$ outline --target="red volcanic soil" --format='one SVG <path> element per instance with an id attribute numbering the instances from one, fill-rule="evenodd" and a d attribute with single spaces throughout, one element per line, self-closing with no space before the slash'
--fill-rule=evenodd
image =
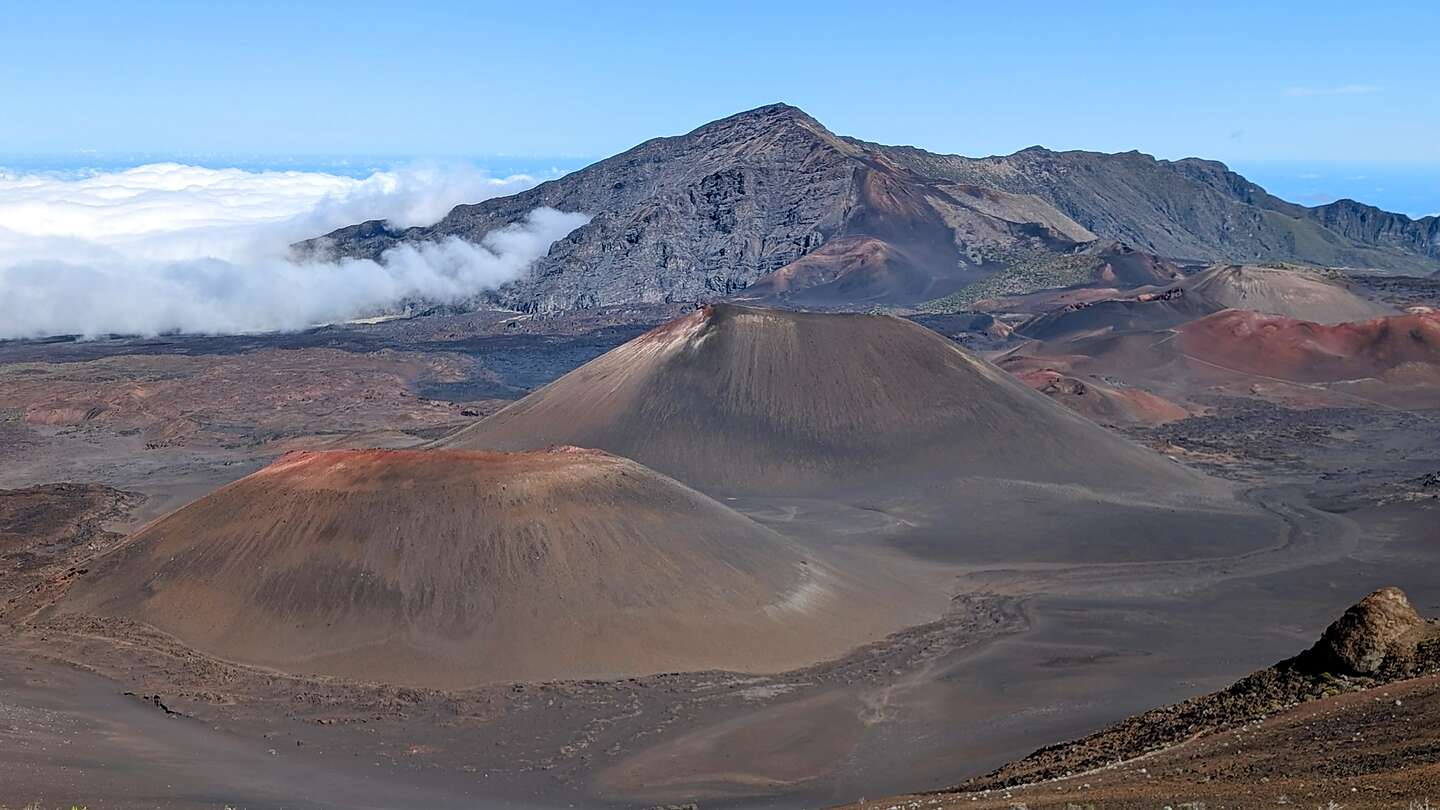
<path id="1" fill-rule="evenodd" d="M 921 484 L 972 476 L 1141 490 L 1194 487 L 1198 477 L 1064 409 L 940 335 L 908 321 L 884 316 L 811 313 L 716 305 L 675 320 L 608 353 L 441 443 L 453 448 L 517 450 L 559 444 L 593 446 L 624 455 L 709 492 L 730 495 L 828 495 L 857 490 L 894 492 Z"/>
<path id="2" fill-rule="evenodd" d="M 1153 425 L 1186 418 L 1192 414 L 1182 406 L 1139 388 L 1110 386 L 1091 380 L 1082 380 L 1048 367 L 1026 370 L 1008 369 L 1029 386 L 1094 421 L 1112 425 L 1144 424 Z"/>
<path id="3" fill-rule="evenodd" d="M 293 454 L 142 529 L 77 585 L 60 610 L 143 621 L 219 658 L 297 672 L 447 688 L 488 682 L 612 676 L 714 668 L 776 672 L 827 658 L 891 629 L 845 611 L 830 569 L 806 559 L 789 541 L 710 499 L 622 457 L 572 448 L 519 454 L 453 451 L 336 451 Z"/>
<path id="4" fill-rule="evenodd" d="M 1327 325 L 1239 310 L 1227 310 L 1179 327 L 1182 350 L 1191 357 L 1232 370 L 1300 382 L 1324 382 L 1383 377 L 1410 364 L 1433 366 L 1440 364 L 1440 314 L 1422 313 L 1385 317 L 1362 322 Z"/>

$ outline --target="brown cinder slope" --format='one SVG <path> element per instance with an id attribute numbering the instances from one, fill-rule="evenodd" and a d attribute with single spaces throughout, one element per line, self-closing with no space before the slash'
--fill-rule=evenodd
<path id="1" fill-rule="evenodd" d="M 1362 297 L 1349 289 L 1343 279 L 1304 268 L 1279 265 L 1220 265 L 1212 268 L 1192 278 L 1184 285 L 1188 294 L 1215 309 L 1242 309 L 1327 324 L 1364 320 L 1397 313 L 1390 308 Z"/>
<path id="2" fill-rule="evenodd" d="M 293 454 L 150 525 L 105 560 L 66 601 L 62 610 L 139 620 L 221 658 L 282 669 L 422 686 L 457 687 L 486 682 L 608 676 L 715 668 L 770 672 L 807 664 L 889 631 L 863 615 L 833 616 L 845 601 L 833 575 L 778 535 L 700 494 L 624 458 L 574 448 L 521 454 L 423 451 L 337 451 Z"/>
<path id="3" fill-rule="evenodd" d="M 863 490 L 889 492 L 970 476 L 1125 489 L 1202 487 L 1204 480 L 1166 459 L 1123 440 L 1059 406 L 936 333 L 908 321 L 884 316 L 806 313 L 717 304 L 670 323 L 617 348 L 442 443 L 452 448 L 525 449 L 559 443 L 594 446 L 630 457 L 706 491 L 726 495 L 832 495 Z"/>

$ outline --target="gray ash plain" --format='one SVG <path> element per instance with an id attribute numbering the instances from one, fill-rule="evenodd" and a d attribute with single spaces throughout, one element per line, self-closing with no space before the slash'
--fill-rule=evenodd
<path id="1" fill-rule="evenodd" d="M 900 632 L 832 661 L 781 674 L 680 673 L 619 680 L 506 684 L 449 692 L 295 676 L 210 659 L 142 626 L 46 614 L 123 531 L 253 470 L 291 447 L 341 443 L 374 426 L 344 398 L 383 403 L 382 418 L 406 414 L 405 430 L 385 432 L 385 442 L 413 445 L 464 427 L 479 416 L 641 332 L 640 326 L 589 322 L 538 335 L 496 317 L 442 316 L 277 336 L 0 344 L 0 370 L 108 362 L 106 386 L 148 357 L 238 358 L 237 374 L 269 364 L 265 351 L 315 352 L 317 377 L 367 361 L 363 386 L 315 390 L 328 407 L 280 430 L 244 410 L 230 414 L 224 442 L 192 407 L 179 409 L 202 428 L 153 447 L 130 421 L 99 415 L 67 425 L 32 422 L 39 405 L 12 404 L 0 429 L 7 490 L 63 481 L 104 487 L 104 510 L 76 524 L 76 541 L 47 541 L 49 552 L 8 554 L 0 629 L 0 732 L 4 801 L 80 802 L 91 807 L 639 807 L 694 802 L 703 807 L 807 807 L 954 784 L 1057 740 L 1075 737 L 1145 709 L 1208 692 L 1299 650 L 1360 593 L 1399 584 L 1425 613 L 1440 613 L 1440 515 L 1427 476 L 1440 470 L 1439 413 L 1380 409 L 1290 409 L 1238 397 L 1214 401 L 1211 414 L 1127 434 L 1240 487 L 1266 517 L 1245 544 L 1227 536 L 1213 554 L 1108 559 L 1089 555 L 1026 562 L 987 558 L 940 559 L 906 550 L 904 509 L 863 509 L 816 500 L 741 498 L 730 506 L 797 541 L 882 568 L 953 597 L 943 618 Z M 1168 530 L 1158 519 L 1127 539 L 1111 527 L 1093 543 L 1148 542 Z M 85 382 L 82 394 L 55 389 L 66 403 L 96 398 L 99 383 Z M 956 504 L 952 521 L 985 509 L 982 500 Z M 410 355 L 454 361 L 441 374 Z M 1186 546 L 1202 542 L 1206 526 L 1188 525 Z M 112 396 L 107 413 L 129 415 Z"/>

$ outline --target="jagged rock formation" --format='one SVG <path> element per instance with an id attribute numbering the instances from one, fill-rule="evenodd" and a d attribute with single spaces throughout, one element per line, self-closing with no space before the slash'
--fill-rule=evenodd
<path id="1" fill-rule="evenodd" d="M 1330 231 L 1363 244 L 1391 248 L 1403 252 L 1418 253 L 1432 258 L 1440 258 L 1440 217 L 1430 216 L 1417 220 L 1348 199 L 1341 200 L 1309 209 L 1282 202 L 1279 207 L 1318 222 Z"/>
<path id="2" fill-rule="evenodd" d="M 708 124 L 684 136 L 656 139 L 582 170 L 514 196 L 458 207 L 433 227 L 394 232 L 375 221 L 343 229 L 307 246 L 341 255 L 375 257 L 395 243 L 456 235 L 472 240 L 519 219 L 538 205 L 593 214 L 593 221 L 556 243 L 528 277 L 498 293 L 498 302 L 515 308 L 544 311 L 616 304 L 715 300 L 747 287 L 771 273 L 808 259 L 792 269 L 782 292 L 838 285 L 832 296 L 846 300 L 922 300 L 944 295 L 1003 264 L 1006 252 L 1020 248 L 1067 248 L 1095 237 L 1039 199 L 923 177 L 874 152 L 838 138 L 802 111 L 785 105 L 772 105 Z"/>
<path id="3" fill-rule="evenodd" d="M 298 246 L 304 252 L 374 258 L 398 243 L 456 236 L 474 240 L 521 219 L 538 205 L 592 214 L 592 221 L 555 244 L 526 277 L 493 294 L 491 303 L 529 311 L 553 311 L 618 304 L 714 301 L 748 288 L 750 298 L 841 308 L 881 303 L 911 303 L 942 298 L 1018 260 L 1032 260 L 1036 252 L 1069 252 L 1097 239 L 1122 241 L 1151 254 L 1214 260 L 1289 260 L 1429 273 L 1440 267 L 1440 226 L 1433 217 L 1417 221 L 1347 201 L 1312 209 L 1280 201 L 1218 163 L 1203 160 L 1159 161 L 1136 152 L 1115 155 L 1030 149 L 1005 157 L 973 159 L 841 138 L 795 107 L 776 104 L 721 119 L 682 136 L 655 139 L 574 173 L 513 196 L 458 207 L 433 227 L 393 230 L 381 222 L 360 223 Z"/>
<path id="4" fill-rule="evenodd" d="M 1175 161 L 1159 160 L 1137 151 L 1115 154 L 1080 151 L 1057 152 L 1034 146 L 1011 155 L 978 159 L 929 153 L 915 148 L 868 145 L 921 174 L 1041 197 L 1099 236 L 1124 241 L 1146 251 L 1172 257 L 1218 261 L 1298 261 L 1329 266 L 1367 267 L 1428 274 L 1440 264 L 1440 217 L 1415 220 L 1348 200 L 1311 208 L 1280 200 L 1219 162 L 1192 158 Z"/>

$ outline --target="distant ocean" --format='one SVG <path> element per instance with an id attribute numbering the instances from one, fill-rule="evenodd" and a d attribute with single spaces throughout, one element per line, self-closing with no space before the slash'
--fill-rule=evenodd
<path id="1" fill-rule="evenodd" d="M 84 152 L 55 155 L 34 155 L 0 154 L 0 171 L 16 174 L 51 174 L 72 176 L 97 172 L 119 171 L 149 164 L 175 163 L 214 169 L 239 169 L 250 172 L 275 171 L 317 172 L 363 179 L 378 171 L 387 171 L 418 163 L 430 163 L 442 166 L 464 164 L 481 169 L 495 177 L 527 175 L 543 180 L 559 176 L 589 164 L 595 159 L 585 158 L 515 157 L 505 156 L 444 156 L 432 157 L 410 156 L 299 156 L 293 157 L 236 153 L 101 153 Z"/>
<path id="2" fill-rule="evenodd" d="M 120 170 L 148 164 L 171 162 L 216 169 L 236 168 L 248 171 L 307 171 L 361 178 L 421 161 L 442 165 L 470 164 L 498 178 L 524 174 L 544 181 L 586 166 L 598 158 L 497 156 L 418 158 L 414 156 L 310 156 L 290 157 L 238 154 L 137 153 L 114 154 L 73 153 L 62 155 L 0 155 L 0 171 L 18 174 L 40 173 L 70 175 Z M 1440 213 L 1440 164 L 1366 162 L 1233 161 L 1226 165 L 1285 200 L 1312 206 L 1349 198 L 1416 218 Z"/>
<path id="3" fill-rule="evenodd" d="M 1231 162 L 1230 167 L 1276 196 L 1308 206 L 1313 206 L 1348 198 L 1416 218 L 1440 214 L 1440 164 L 1365 163 Z"/>

